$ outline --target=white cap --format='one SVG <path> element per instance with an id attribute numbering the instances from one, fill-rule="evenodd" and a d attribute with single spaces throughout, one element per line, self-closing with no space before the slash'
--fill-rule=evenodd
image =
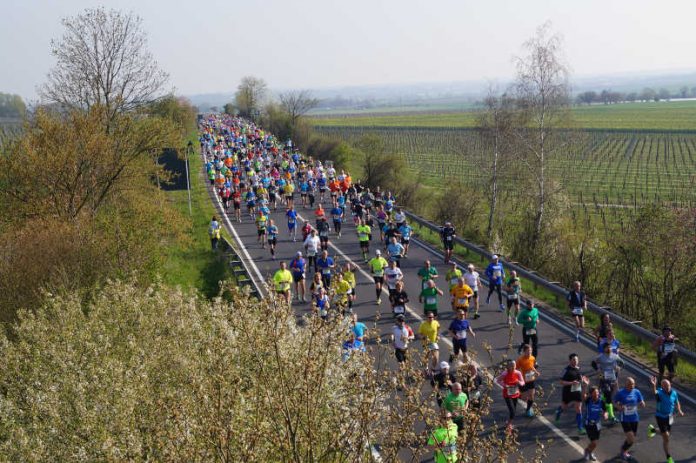
<path id="1" fill-rule="evenodd" d="M 376 250 L 375 254 L 379 256 L 380 254 L 381 256 L 381 252 L 380 250 Z"/>
<path id="2" fill-rule="evenodd" d="M 449 363 L 445 361 L 441 361 L 443 362 L 440 362 L 440 369 L 442 370 L 450 367 Z"/>
<path id="3" fill-rule="evenodd" d="M 495 254 L 492 256 L 493 261 L 494 260 L 499 259 L 499 256 Z"/>
<path id="4" fill-rule="evenodd" d="M 296 255 L 299 257 L 303 256 L 302 255 L 302 252 L 301 251 L 297 251 Z"/>

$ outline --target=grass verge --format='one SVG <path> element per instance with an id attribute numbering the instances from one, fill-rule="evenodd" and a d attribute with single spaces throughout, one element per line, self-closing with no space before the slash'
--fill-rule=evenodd
<path id="1" fill-rule="evenodd" d="M 189 214 L 187 190 L 169 191 L 165 192 L 166 199 L 185 217 L 190 219 L 185 228 L 186 238 L 170 244 L 167 248 L 163 272 L 163 280 L 167 283 L 185 288 L 193 287 L 206 297 L 211 298 L 219 294 L 219 282 L 227 280 L 236 281 L 234 275 L 221 254 L 212 252 L 207 231 L 211 217 L 217 213 L 210 199 L 205 181 L 202 175 L 202 160 L 195 147 L 194 153 L 189 161 L 191 194 L 191 205 L 192 215 Z M 194 143 L 194 147 L 198 145 L 197 136 L 194 132 L 188 139 Z M 223 235 L 229 239 L 227 232 L 223 230 Z"/>

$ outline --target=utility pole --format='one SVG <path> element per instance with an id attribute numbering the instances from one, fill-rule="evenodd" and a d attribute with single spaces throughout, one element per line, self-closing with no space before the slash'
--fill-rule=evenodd
<path id="1" fill-rule="evenodd" d="M 191 193 L 190 189 L 189 170 L 189 158 L 192 153 L 193 155 L 193 143 L 189 140 L 186 150 L 185 162 L 186 176 L 187 185 L 188 199 L 189 214 L 192 216 Z"/>

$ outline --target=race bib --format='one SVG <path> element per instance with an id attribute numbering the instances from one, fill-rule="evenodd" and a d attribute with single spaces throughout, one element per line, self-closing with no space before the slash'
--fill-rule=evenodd
<path id="1" fill-rule="evenodd" d="M 423 280 L 422 283 L 422 289 L 426 289 L 428 287 L 427 282 L 429 280 Z"/>
<path id="2" fill-rule="evenodd" d="M 465 330 L 459 330 L 461 331 L 457 331 L 456 334 L 459 339 L 466 339 L 467 335 L 467 331 Z"/>
<path id="3" fill-rule="evenodd" d="M 603 378 L 606 380 L 610 381 L 614 381 L 616 378 L 614 369 L 607 369 L 603 371 Z"/>
<path id="4" fill-rule="evenodd" d="M 426 304 L 431 305 L 433 305 L 437 303 L 437 298 L 434 296 L 427 296 L 425 300 Z"/>
<path id="5" fill-rule="evenodd" d="M 674 416 L 672 415 L 670 415 L 669 418 L 669 424 L 670 426 L 673 425 L 674 420 Z"/>
<path id="6" fill-rule="evenodd" d="M 675 348 L 675 343 L 669 342 L 671 343 L 664 343 L 663 346 L 663 351 L 666 355 L 667 354 L 674 352 Z"/>
<path id="7" fill-rule="evenodd" d="M 393 310 L 395 314 L 404 314 L 405 310 L 404 306 L 398 305 L 396 306 L 395 306 Z"/>
<path id="8" fill-rule="evenodd" d="M 459 298 L 457 299 L 457 303 L 459 306 L 463 306 L 468 304 L 468 299 L 466 298 Z"/>
<path id="9" fill-rule="evenodd" d="M 509 296 L 508 294 L 508 299 L 511 300 L 517 300 L 518 298 L 518 294 L 510 294 Z"/>
<path id="10" fill-rule="evenodd" d="M 314 250 L 308 250 L 307 253 L 309 257 L 314 257 L 316 255 L 316 251 Z"/>
<path id="11" fill-rule="evenodd" d="M 375 270 L 374 269 L 373 274 L 378 277 L 383 276 L 384 272 L 381 268 L 380 270 Z"/>
<path id="12" fill-rule="evenodd" d="M 628 406 L 624 406 L 623 412 L 624 416 L 632 416 L 637 414 L 637 406 L 635 405 L 632 405 Z"/>
<path id="13" fill-rule="evenodd" d="M 502 274 L 500 270 L 495 270 L 493 273 L 493 277 L 495 278 L 499 278 L 503 275 Z"/>
<path id="14" fill-rule="evenodd" d="M 359 239 L 364 241 L 368 239 L 368 235 L 364 233 L 360 233 L 359 235 Z"/>
<path id="15" fill-rule="evenodd" d="M 453 236 L 452 238 L 452 236 L 447 236 L 446 239 L 448 241 L 452 241 Z"/>
<path id="16" fill-rule="evenodd" d="M 526 329 L 525 332 L 528 335 L 535 335 L 537 333 L 536 329 Z"/>
<path id="17" fill-rule="evenodd" d="M 528 371 L 527 371 L 524 376 L 526 382 L 530 382 L 534 381 L 535 376 L 535 372 L 532 370 Z"/>
<path id="18" fill-rule="evenodd" d="M 331 269 L 329 268 L 323 268 L 321 272 L 321 273 L 325 275 L 329 275 L 331 273 Z"/>
<path id="19" fill-rule="evenodd" d="M 579 383 L 574 383 L 576 384 L 572 384 L 570 390 L 572 392 L 580 392 L 582 389 L 582 385 Z"/>
<path id="20" fill-rule="evenodd" d="M 519 390 L 519 387 L 516 385 L 509 385 L 507 386 L 506 387 L 507 395 L 510 396 L 512 396 L 518 394 Z"/>
<path id="21" fill-rule="evenodd" d="M 583 315 L 583 308 L 581 307 L 574 307 L 572 310 L 572 314 L 575 315 Z"/>
<path id="22" fill-rule="evenodd" d="M 455 277 L 451 279 L 450 280 L 450 284 L 452 285 L 456 285 L 458 283 L 458 279 L 459 278 Z"/>
<path id="23" fill-rule="evenodd" d="M 448 444 L 443 447 L 441 451 L 444 457 L 448 458 L 457 454 L 456 453 L 457 448 L 456 444 Z"/>

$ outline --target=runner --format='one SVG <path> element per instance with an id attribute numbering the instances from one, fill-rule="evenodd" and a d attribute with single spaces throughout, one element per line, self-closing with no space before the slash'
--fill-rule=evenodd
<path id="1" fill-rule="evenodd" d="M 425 289 L 427 287 L 428 281 L 433 280 L 439 277 L 438 273 L 435 267 L 432 267 L 430 261 L 426 260 L 424 263 L 424 267 L 420 268 L 417 274 L 422 279 L 421 285 L 421 289 Z"/>
<path id="2" fill-rule="evenodd" d="M 341 310 L 341 315 L 344 316 L 348 313 L 352 312 L 352 310 L 349 306 L 349 300 L 351 292 L 351 286 L 349 282 L 345 281 L 341 272 L 337 272 L 332 282 L 332 288 L 334 297 L 333 300 L 333 306 Z"/>
<path id="3" fill-rule="evenodd" d="M 456 382 L 455 374 L 450 369 L 450 365 L 448 362 L 442 361 L 439 366 L 440 368 L 439 372 L 432 377 L 431 382 L 431 386 L 436 390 L 436 399 L 438 406 L 442 406 L 442 402 L 450 390 L 451 385 Z"/>
<path id="4" fill-rule="evenodd" d="M 495 381 L 503 390 L 503 395 L 509 414 L 507 425 L 508 432 L 512 430 L 512 423 L 515 417 L 518 400 L 521 394 L 520 388 L 525 385 L 525 381 L 521 372 L 516 369 L 516 362 L 513 360 L 508 360 L 506 364 L 506 370 L 495 379 Z"/>
<path id="5" fill-rule="evenodd" d="M 405 324 L 405 318 L 403 314 L 397 315 L 395 324 L 392 330 L 392 335 L 396 359 L 399 364 L 400 371 L 404 369 L 404 364 L 407 359 L 407 351 L 409 344 L 414 338 L 413 331 Z"/>
<path id="6" fill-rule="evenodd" d="M 293 207 L 294 205 L 294 195 L 295 187 L 292 181 L 288 181 L 284 187 L 284 193 L 286 201 L 287 206 L 289 207 Z"/>
<path id="7" fill-rule="evenodd" d="M 396 237 L 392 237 L 389 244 L 387 246 L 387 255 L 389 256 L 389 260 L 395 262 L 396 266 L 400 268 L 400 261 L 404 254 L 405 250 L 404 246 L 398 242 Z"/>
<path id="8" fill-rule="evenodd" d="M 621 458 L 626 461 L 630 461 L 633 458 L 629 452 L 630 447 L 634 444 L 638 428 L 639 421 L 638 406 L 645 407 L 645 403 L 642 395 L 639 390 L 635 388 L 635 380 L 631 377 L 627 377 L 624 388 L 618 391 L 614 399 L 614 404 L 617 410 L 620 414 L 620 419 L 624 433 L 626 438 L 621 448 Z"/>
<path id="9" fill-rule="evenodd" d="M 404 285 L 402 281 L 398 281 L 395 286 L 395 290 L 392 296 L 392 311 L 395 316 L 402 315 L 405 313 L 405 309 L 406 305 L 409 301 L 407 292 L 403 289 Z"/>
<path id="10" fill-rule="evenodd" d="M 330 300 L 326 290 L 322 282 L 321 284 L 316 286 L 316 293 L 314 293 L 312 301 L 312 308 L 313 312 L 318 314 L 323 320 L 327 320 L 329 315 L 330 305 Z"/>
<path id="11" fill-rule="evenodd" d="M 242 220 L 241 213 L 241 192 L 237 187 L 232 194 L 232 199 L 233 205 L 234 215 L 237 220 L 240 224 Z"/>
<path id="12" fill-rule="evenodd" d="M 463 274 L 466 284 L 472 289 L 473 293 L 471 298 L 474 302 L 474 307 L 475 311 L 473 316 L 474 320 L 480 318 L 479 311 L 479 296 L 478 292 L 481 285 L 479 273 L 475 270 L 475 266 L 472 264 L 467 265 L 467 271 Z"/>
<path id="13" fill-rule="evenodd" d="M 267 237 L 271 255 L 273 260 L 277 259 L 276 258 L 275 253 L 275 249 L 277 244 L 278 228 L 275 224 L 274 220 L 270 219 L 267 231 Z"/>
<path id="14" fill-rule="evenodd" d="M 319 290 L 324 287 L 323 280 L 322 282 L 321 274 L 317 272 L 315 272 L 313 276 L 312 281 L 309 288 L 312 298 L 314 298 L 319 294 Z"/>
<path id="15" fill-rule="evenodd" d="M 367 326 L 363 323 L 358 321 L 358 315 L 354 313 L 351 318 L 351 328 L 350 328 L 356 339 L 362 342 L 365 342 L 367 338 L 367 333 L 368 331 Z"/>
<path id="16" fill-rule="evenodd" d="M 600 437 L 602 419 L 607 419 L 608 415 L 606 411 L 606 403 L 600 399 L 600 393 L 598 388 L 593 386 L 589 390 L 589 394 L 584 393 L 584 424 L 587 435 L 590 441 L 584 452 L 584 459 L 587 461 L 597 461 L 597 457 L 594 453 Z"/>
<path id="17" fill-rule="evenodd" d="M 323 217 L 317 221 L 317 229 L 320 242 L 321 249 L 327 251 L 329 242 L 330 227 L 326 218 L 327 217 Z"/>
<path id="18" fill-rule="evenodd" d="M 502 292 L 502 286 L 505 276 L 504 266 L 499 262 L 499 258 L 497 255 L 493 255 L 491 261 L 485 271 L 487 277 L 489 281 L 489 289 L 486 304 L 490 303 L 490 297 L 494 291 L 497 293 L 499 301 L 499 311 L 504 311 Z"/>
<path id="19" fill-rule="evenodd" d="M 563 386 L 562 393 L 562 400 L 561 404 L 557 409 L 555 415 L 555 422 L 559 424 L 562 412 L 566 410 L 571 405 L 573 405 L 576 413 L 576 423 L 579 434 L 584 434 L 585 430 L 583 426 L 581 409 L 582 403 L 582 383 L 588 379 L 580 373 L 579 358 L 577 354 L 573 353 L 569 355 L 569 364 L 565 369 L 559 383 Z"/>
<path id="20" fill-rule="evenodd" d="M 532 347 L 525 343 L 522 347 L 522 355 L 517 359 L 516 364 L 523 376 L 525 383 L 520 389 L 520 398 L 526 402 L 526 410 L 525 415 L 530 418 L 535 415 L 533 408 L 535 396 L 535 381 L 541 374 L 536 367 L 536 360 L 532 353 Z"/>
<path id="21" fill-rule="evenodd" d="M 600 345 L 598 352 L 604 352 L 604 345 L 609 345 L 612 353 L 616 354 L 620 354 L 620 341 L 616 338 L 613 329 L 609 329 L 606 333 L 606 337 Z"/>
<path id="22" fill-rule="evenodd" d="M 280 264 L 280 268 L 275 273 L 273 279 L 275 286 L 276 293 L 284 297 L 287 304 L 290 305 L 291 301 L 291 286 L 293 281 L 293 277 L 291 273 L 287 268 L 287 265 L 285 261 L 281 261 Z"/>
<path id="23" fill-rule="evenodd" d="M 457 443 L 458 430 L 457 426 L 452 420 L 452 414 L 443 410 L 441 418 L 440 426 L 433 430 L 427 442 L 428 446 L 433 447 L 435 463 L 456 463 L 458 459 L 456 441 Z"/>
<path id="24" fill-rule="evenodd" d="M 425 320 L 419 325 L 418 334 L 421 336 L 426 354 L 427 360 L 426 365 L 426 373 L 428 377 L 432 377 L 437 369 L 439 362 L 439 344 L 438 346 L 440 324 L 435 318 L 434 313 L 428 313 Z"/>
<path id="25" fill-rule="evenodd" d="M 265 245 L 267 230 L 268 216 L 264 215 L 263 211 L 259 211 L 258 215 L 255 220 L 257 228 L 257 242 L 260 242 L 263 249 L 265 249 Z"/>
<path id="26" fill-rule="evenodd" d="M 308 266 L 313 266 L 314 272 L 318 272 L 317 261 L 317 253 L 319 252 L 320 244 L 320 239 L 316 235 L 316 230 L 312 229 L 309 235 L 305 240 L 303 244 L 307 255 L 308 262 Z"/>
<path id="27" fill-rule="evenodd" d="M 340 206 L 337 205 L 332 208 L 331 212 L 333 223 L 334 231 L 339 239 L 341 236 L 341 228 L 344 215 L 343 210 Z"/>
<path id="28" fill-rule="evenodd" d="M 451 262 L 451 266 L 449 270 L 445 273 L 445 279 L 448 285 L 448 293 L 451 294 L 453 289 L 458 283 L 458 279 L 462 276 L 462 272 L 457 266 L 456 262 Z M 452 309 L 455 310 L 454 300 L 452 298 Z"/>
<path id="29" fill-rule="evenodd" d="M 286 212 L 288 231 L 290 237 L 292 237 L 293 242 L 296 242 L 297 230 L 297 213 L 294 208 L 295 207 L 290 206 Z"/>
<path id="30" fill-rule="evenodd" d="M 600 350 L 601 345 L 606 338 L 606 334 L 608 330 L 612 328 L 612 324 L 610 319 L 610 315 L 608 313 L 604 313 L 600 319 L 600 323 L 595 330 L 597 345 L 598 350 Z"/>
<path id="31" fill-rule="evenodd" d="M 401 242 L 404 248 L 404 257 L 407 257 L 410 243 L 410 239 L 412 232 L 412 228 L 405 220 L 405 215 L 404 218 L 404 222 L 400 223 L 395 219 L 398 229 L 397 229 L 401 237 Z M 398 217 L 398 214 L 394 217 Z"/>
<path id="32" fill-rule="evenodd" d="M 368 263 L 369 267 L 370 267 L 375 284 L 376 298 L 376 303 L 377 305 L 381 304 L 381 298 L 382 286 L 384 283 L 384 271 L 388 266 L 388 262 L 381 255 L 381 251 L 376 249 L 375 253 L 375 257 L 371 259 Z"/>
<path id="33" fill-rule="evenodd" d="M 443 292 L 438 288 L 436 286 L 434 280 L 428 280 L 426 284 L 426 288 L 422 290 L 419 296 L 419 302 L 423 303 L 423 311 L 426 316 L 429 312 L 433 312 L 436 316 L 438 312 L 438 296 L 442 296 Z"/>
<path id="34" fill-rule="evenodd" d="M 521 282 L 515 270 L 512 270 L 509 278 L 506 283 L 507 301 L 507 311 L 508 325 L 511 325 L 513 318 L 517 326 L 519 323 L 517 319 L 520 312 L 520 304 Z M 514 307 L 514 313 L 510 309 Z"/>
<path id="35" fill-rule="evenodd" d="M 457 278 L 457 282 L 450 290 L 451 300 L 454 313 L 463 310 L 467 319 L 468 314 L 469 300 L 474 294 L 473 290 L 466 284 L 463 275 Z"/>
<path id="36" fill-rule="evenodd" d="M 454 228 L 450 222 L 446 222 L 444 226 L 440 229 L 440 236 L 443 243 L 444 253 L 444 263 L 447 264 L 450 260 L 453 252 L 454 244 L 454 238 L 456 237 L 456 233 Z"/>
<path id="37" fill-rule="evenodd" d="M 615 353 L 611 353 L 611 347 L 608 343 L 604 345 L 603 353 L 596 357 L 592 362 L 592 367 L 600 374 L 599 388 L 602 393 L 606 411 L 611 424 L 618 422 L 614 414 L 612 400 L 618 389 L 618 374 L 624 364 L 620 357 Z"/>
<path id="38" fill-rule="evenodd" d="M 457 313 L 457 317 L 451 322 L 448 329 L 452 337 L 453 351 L 450 355 L 449 362 L 452 363 L 454 359 L 458 357 L 459 353 L 462 352 L 463 361 L 467 361 L 467 335 L 470 334 L 475 337 L 476 336 L 468 320 L 466 320 L 466 311 L 460 308 Z"/>
<path id="39" fill-rule="evenodd" d="M 396 290 L 396 283 L 403 280 L 403 273 L 400 268 L 397 267 L 395 261 L 389 261 L 388 267 L 384 273 L 389 294 L 389 300 L 393 305 L 393 297 Z"/>
<path id="40" fill-rule="evenodd" d="M 517 317 L 517 323 L 522 325 L 522 337 L 523 339 L 518 352 L 521 350 L 523 345 L 531 345 L 532 351 L 532 355 L 536 358 L 538 354 L 538 333 L 537 333 L 539 318 L 539 312 L 531 300 L 526 299 L 524 307 Z"/>
<path id="41" fill-rule="evenodd" d="M 675 412 L 676 411 L 680 417 L 684 416 L 678 396 L 677 392 L 673 389 L 669 380 L 665 379 L 661 380 L 661 387 L 657 389 L 657 378 L 654 376 L 650 378 L 653 394 L 657 402 L 656 409 L 656 420 L 659 432 L 662 436 L 663 444 L 663 449 L 668 463 L 675 463 L 671 455 L 669 447 L 670 435 Z M 649 438 L 655 437 L 656 433 L 655 427 L 652 424 L 648 426 L 648 434 Z"/>
<path id="42" fill-rule="evenodd" d="M 322 280 L 326 288 L 331 288 L 331 283 L 332 273 L 335 266 L 334 259 L 328 255 L 328 250 L 323 250 L 320 257 L 316 259 L 316 265 L 318 269 L 322 276 Z"/>
<path id="43" fill-rule="evenodd" d="M 306 262 L 302 255 L 302 251 L 298 251 L 289 266 L 293 276 L 293 280 L 295 284 L 295 292 L 296 300 L 306 302 L 305 292 L 306 294 L 305 279 L 305 274 Z"/>
<path id="44" fill-rule="evenodd" d="M 581 289 L 581 284 L 578 280 L 573 283 L 573 289 L 568 294 L 566 298 L 570 309 L 576 324 L 576 342 L 579 342 L 580 331 L 584 328 L 584 312 L 587 308 L 587 303 L 585 293 Z"/>
<path id="45" fill-rule="evenodd" d="M 348 262 L 344 265 L 343 276 L 344 280 L 348 282 L 351 288 L 349 297 L 348 298 L 348 308 L 352 311 L 353 304 L 356 299 L 356 286 L 355 267 L 352 263 Z"/>
<path id="46" fill-rule="evenodd" d="M 443 401 L 442 406 L 444 409 L 452 414 L 453 420 L 456 425 L 458 433 L 462 432 L 464 428 L 464 423 L 466 412 L 468 408 L 468 397 L 466 393 L 462 391 L 462 387 L 460 383 L 456 382 L 452 384 L 451 389 Z"/>
<path id="47" fill-rule="evenodd" d="M 674 336 L 671 327 L 665 326 L 662 331 L 661 335 L 657 337 L 653 343 L 653 348 L 657 353 L 657 359 L 660 382 L 665 376 L 665 369 L 668 372 L 666 377 L 670 382 L 674 379 L 677 354 L 676 342 L 678 338 Z"/>
<path id="48" fill-rule="evenodd" d="M 370 239 L 371 229 L 368 225 L 364 224 L 359 218 L 358 220 L 358 224 L 356 228 L 357 235 L 365 264 L 368 262 L 369 246 Z"/>

